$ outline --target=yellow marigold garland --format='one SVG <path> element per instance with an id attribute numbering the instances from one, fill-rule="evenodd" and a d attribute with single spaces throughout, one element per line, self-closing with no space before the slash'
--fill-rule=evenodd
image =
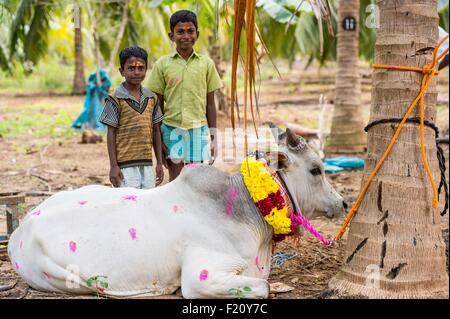
<path id="1" fill-rule="evenodd" d="M 247 157 L 241 165 L 240 171 L 243 176 L 244 182 L 255 204 L 265 200 L 270 196 L 277 193 L 280 189 L 279 185 L 274 180 L 264 160 L 257 160 L 253 157 Z M 274 235 L 284 234 L 283 235 L 291 233 L 291 220 L 287 215 L 288 212 L 286 202 L 283 207 L 275 207 L 263 218 L 274 228 Z"/>

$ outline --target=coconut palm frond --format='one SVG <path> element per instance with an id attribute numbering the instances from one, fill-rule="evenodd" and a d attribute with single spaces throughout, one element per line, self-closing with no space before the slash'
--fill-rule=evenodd
<path id="1" fill-rule="evenodd" d="M 244 100 L 243 104 L 244 120 L 244 142 L 245 154 L 248 150 L 247 133 L 248 105 L 249 106 L 257 138 L 258 134 L 256 127 L 254 107 L 254 100 L 259 114 L 259 110 L 257 104 L 257 94 L 253 97 L 253 93 L 256 92 L 255 86 L 256 80 L 256 36 L 258 32 L 256 25 L 256 6 L 263 8 L 265 12 L 275 20 L 284 24 L 289 22 L 294 19 L 297 23 L 300 19 L 292 17 L 292 13 L 288 8 L 295 8 L 299 9 L 303 1 L 283 0 L 276 1 L 274 0 L 237 0 L 233 3 L 235 7 L 234 22 L 232 60 L 231 105 L 231 122 L 233 130 L 235 129 L 234 107 L 238 109 L 236 101 L 236 86 L 237 68 L 240 50 L 242 32 L 245 36 L 244 65 Z M 328 0 L 310 0 L 311 7 L 319 23 L 320 33 L 320 41 L 319 45 L 321 57 L 324 50 L 324 39 L 322 21 L 327 25 L 329 31 L 327 37 L 333 37 L 332 13 L 329 5 Z M 268 53 L 269 53 L 261 37 L 260 36 L 261 44 Z M 313 30 L 309 30 L 308 34 L 314 34 Z M 314 22 L 312 25 L 315 30 Z"/>
<path id="2" fill-rule="evenodd" d="M 285 30 L 285 34 L 287 33 L 290 26 L 296 16 L 296 15 L 300 10 L 300 9 L 305 2 L 305 0 L 301 0 L 297 7 L 296 8 L 294 12 L 293 12 L 291 17 L 286 25 Z"/>
<path id="3" fill-rule="evenodd" d="M 0 69 L 2 69 L 4 71 L 9 73 L 10 74 L 12 73 L 12 69 L 6 50 L 0 42 Z"/>
<path id="4" fill-rule="evenodd" d="M 447 0 L 447 5 L 443 7 L 438 11 L 439 15 L 439 23 L 440 27 L 441 27 L 448 32 L 449 32 L 449 7 L 448 2 Z"/>
<path id="5" fill-rule="evenodd" d="M 215 0 L 214 11 L 214 15 L 215 19 L 214 22 L 214 32 L 213 30 L 214 38 L 214 42 L 216 43 L 218 40 L 219 29 L 220 19 L 220 0 Z"/>
<path id="6" fill-rule="evenodd" d="M 328 32 L 332 35 L 334 35 L 333 29 L 331 21 L 331 12 L 328 0 L 310 0 L 311 7 L 318 21 L 319 32 L 320 40 L 320 54 L 323 55 L 324 39 L 322 20 L 326 23 L 328 28 Z"/>
<path id="7" fill-rule="evenodd" d="M 298 20 L 297 16 L 285 7 L 291 4 L 286 1 L 264 0 L 257 0 L 257 7 L 262 9 L 270 16 L 275 20 L 280 23 L 287 23 L 291 21 L 295 23 Z"/>
<path id="8" fill-rule="evenodd" d="M 197 0 L 197 6 L 199 9 L 197 14 L 199 15 L 201 10 L 201 13 L 209 17 L 211 20 L 214 19 L 215 15 L 215 1 L 207 0 Z"/>
<path id="9" fill-rule="evenodd" d="M 336 60 L 336 37 L 332 36 L 326 32 L 323 36 L 323 50 L 320 49 L 321 43 L 319 39 L 315 16 L 310 12 L 305 12 L 300 20 L 297 24 L 295 32 L 295 36 L 300 55 L 303 56 L 309 57 L 309 62 L 316 60 L 322 66 L 328 61 L 332 61 Z M 336 26 L 336 21 L 334 18 L 332 22 L 335 28 Z M 310 63 L 305 66 L 308 67 Z"/>
<path id="10" fill-rule="evenodd" d="M 35 8 L 34 14 L 27 34 L 24 43 L 24 52 L 26 61 L 31 61 L 35 64 L 37 63 L 40 57 L 44 56 L 47 51 L 48 43 L 48 33 L 50 29 L 50 6 L 38 3 Z"/>
<path id="11" fill-rule="evenodd" d="M 233 40 L 232 56 L 231 85 L 231 95 L 230 99 L 231 103 L 230 108 L 231 123 L 233 131 L 235 130 L 235 119 L 234 112 L 235 106 L 238 111 L 238 105 L 235 105 L 236 100 L 237 88 L 237 69 L 239 57 L 241 40 L 241 36 L 245 20 L 246 6 L 246 0 L 235 0 L 234 5 L 234 17 Z"/>
<path id="12" fill-rule="evenodd" d="M 245 63 L 244 67 L 245 71 L 244 78 L 244 113 L 248 112 L 247 111 L 247 97 L 249 98 L 250 110 L 251 110 L 252 120 L 257 138 L 258 138 L 258 134 L 255 120 L 253 104 L 253 90 L 256 80 L 256 6 L 256 0 L 247 0 L 246 19 L 246 28 L 245 32 L 246 36 L 245 59 Z M 247 116 L 244 114 L 245 142 L 245 155 L 248 151 L 247 136 Z"/>
<path id="13" fill-rule="evenodd" d="M 26 25 L 32 14 L 32 10 L 34 2 L 34 0 L 22 0 L 19 5 L 14 15 L 14 19 L 13 19 L 10 30 L 10 46 L 9 44 L 10 52 L 10 56 L 11 58 L 16 51 L 16 46 L 19 39 L 24 40 L 25 36 L 24 26 Z"/>
<path id="14" fill-rule="evenodd" d="M 100 53 L 102 56 L 103 57 L 109 57 L 110 53 L 112 49 L 110 45 L 110 41 L 108 41 L 108 38 L 101 34 L 99 34 L 98 37 L 98 44 Z"/>
<path id="15" fill-rule="evenodd" d="M 131 45 L 132 44 L 136 44 L 140 41 L 139 40 L 138 23 L 133 16 L 131 10 L 129 10 L 128 13 L 128 18 L 126 30 L 126 35 L 127 43 Z"/>

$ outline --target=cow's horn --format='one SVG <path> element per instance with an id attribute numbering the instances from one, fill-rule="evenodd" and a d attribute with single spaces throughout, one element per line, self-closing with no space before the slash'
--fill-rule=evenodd
<path id="1" fill-rule="evenodd" d="M 287 129 L 286 131 L 287 135 L 287 145 L 290 150 L 297 152 L 304 150 L 306 147 L 306 141 L 301 137 L 296 136 L 296 135 L 293 131 L 288 128 Z"/>

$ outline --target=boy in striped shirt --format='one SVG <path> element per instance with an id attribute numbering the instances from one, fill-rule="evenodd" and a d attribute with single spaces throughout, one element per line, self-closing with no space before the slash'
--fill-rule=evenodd
<path id="1" fill-rule="evenodd" d="M 151 188 L 161 183 L 163 179 L 162 152 L 160 127 L 163 117 L 162 113 L 157 102 L 157 96 L 152 92 L 144 88 L 141 84 L 146 75 L 148 55 L 145 50 L 136 46 L 122 49 L 120 53 L 120 73 L 126 79 L 118 88 L 106 97 L 103 110 L 99 121 L 108 126 L 107 142 L 110 164 L 110 181 L 114 187 L 131 187 L 145 189 Z M 157 163 L 155 168 L 156 174 L 156 182 L 153 169 L 152 146 L 154 150 Z"/>

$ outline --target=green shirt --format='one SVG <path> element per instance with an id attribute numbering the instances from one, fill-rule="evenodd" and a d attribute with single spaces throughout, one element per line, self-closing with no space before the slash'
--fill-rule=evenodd
<path id="1" fill-rule="evenodd" d="M 171 126 L 186 129 L 207 125 L 206 111 L 207 101 L 207 94 L 216 90 L 223 86 L 214 63 L 209 57 L 199 54 L 194 51 L 190 58 L 186 61 L 176 52 L 162 57 L 155 63 L 150 76 L 149 87 L 155 93 L 163 95 L 165 103 L 164 108 L 164 123 Z"/>

